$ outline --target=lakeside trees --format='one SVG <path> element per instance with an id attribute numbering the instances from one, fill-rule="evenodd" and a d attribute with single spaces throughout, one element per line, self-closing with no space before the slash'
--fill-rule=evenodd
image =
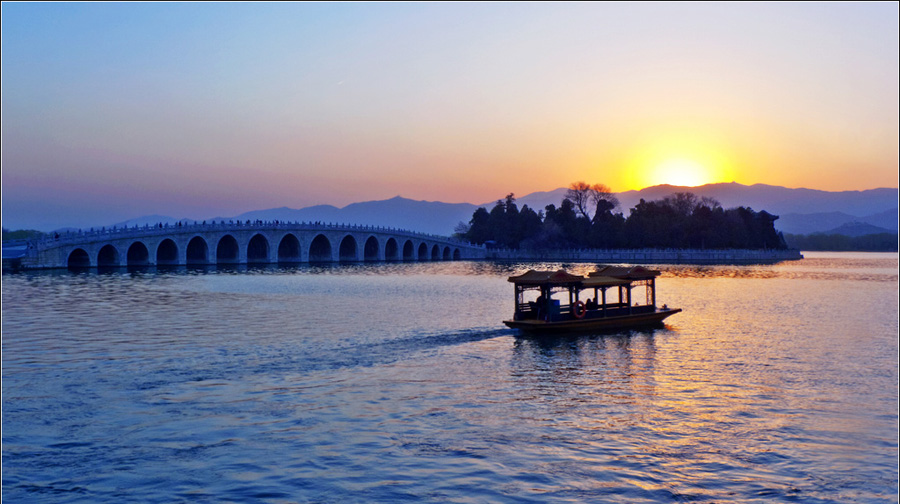
<path id="1" fill-rule="evenodd" d="M 4 227 L 2 230 L 2 241 L 21 240 L 32 239 L 39 238 L 47 233 L 35 230 L 10 230 Z"/>
<path id="2" fill-rule="evenodd" d="M 691 193 L 677 193 L 657 201 L 640 200 L 627 217 L 617 211 L 620 203 L 605 185 L 577 182 L 572 184 L 558 208 L 552 204 L 537 212 L 525 205 L 520 211 L 511 192 L 489 212 L 482 207 L 476 210 L 468 226 L 458 229 L 460 237 L 475 243 L 514 249 L 610 248 L 787 249 L 783 236 L 773 228 L 777 217 L 764 211 L 757 212 L 745 206 L 724 210 L 718 202 L 710 198 L 699 198 Z"/>

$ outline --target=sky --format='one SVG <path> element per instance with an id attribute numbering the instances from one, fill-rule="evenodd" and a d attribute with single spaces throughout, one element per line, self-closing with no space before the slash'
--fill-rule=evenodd
<path id="1" fill-rule="evenodd" d="M 691 186 L 717 182 L 757 183 L 835 191 L 898 186 L 899 22 L 897 2 L 711 3 L 466 2 L 452 3 L 2 3 L 2 222 L 7 229 L 89 227 L 152 214 L 201 219 L 275 207 L 337 206 L 401 196 L 417 200 L 480 203 L 567 186 L 576 180 L 603 184 L 618 192 L 666 183 Z"/>

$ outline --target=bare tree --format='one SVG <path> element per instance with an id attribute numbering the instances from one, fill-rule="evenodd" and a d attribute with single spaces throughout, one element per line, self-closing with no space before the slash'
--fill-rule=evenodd
<path id="1" fill-rule="evenodd" d="M 668 196 L 663 199 L 663 203 L 676 211 L 680 215 L 687 217 L 691 216 L 700 203 L 700 199 L 695 194 L 688 192 L 679 192 Z"/>
<path id="2" fill-rule="evenodd" d="M 711 197 L 707 196 L 703 196 L 701 199 L 701 205 L 706 206 L 712 210 L 721 209 L 721 203 L 717 200 Z"/>
<path id="3" fill-rule="evenodd" d="M 591 194 L 590 192 L 591 201 L 596 209 L 601 201 L 609 203 L 611 210 L 613 210 L 619 207 L 620 203 L 618 199 L 608 186 L 598 183 L 591 186 Z"/>
<path id="4" fill-rule="evenodd" d="M 579 181 L 571 184 L 566 194 L 565 198 L 571 201 L 578 212 L 587 219 L 592 219 L 591 211 L 596 208 L 601 201 L 607 202 L 612 209 L 619 207 L 619 201 L 609 187 L 603 184 L 597 184 L 591 185 L 583 181 Z"/>
<path id="5" fill-rule="evenodd" d="M 566 194 L 566 199 L 570 200 L 577 211 L 583 216 L 589 219 L 592 217 L 588 214 L 588 208 L 591 195 L 591 186 L 582 180 L 571 184 Z"/>

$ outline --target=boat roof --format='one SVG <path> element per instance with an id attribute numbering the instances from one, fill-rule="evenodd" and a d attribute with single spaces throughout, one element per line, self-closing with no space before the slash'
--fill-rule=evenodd
<path id="1" fill-rule="evenodd" d="M 564 270 L 550 271 L 542 271 L 530 270 L 520 275 L 508 277 L 508 281 L 520 286 L 569 285 L 579 285 L 585 288 L 620 285 L 626 285 L 636 280 L 653 279 L 662 273 L 657 270 L 650 270 L 641 266 L 624 267 L 620 266 L 604 266 L 599 267 L 597 271 L 590 273 L 588 277 L 568 273 Z"/>
<path id="2" fill-rule="evenodd" d="M 651 270 L 641 266 L 634 266 L 630 267 L 605 265 L 598 267 L 597 271 L 589 273 L 589 277 L 608 277 L 618 279 L 639 280 L 655 278 L 662 273 L 658 270 Z"/>
<path id="3" fill-rule="evenodd" d="M 626 285 L 630 284 L 632 280 L 628 279 L 611 277 L 609 276 L 591 276 L 582 281 L 582 286 L 587 288 L 611 286 L 622 285 Z"/>
<path id="4" fill-rule="evenodd" d="M 542 271 L 530 270 L 525 273 L 517 276 L 509 277 L 508 281 L 520 285 L 528 285 L 532 286 L 547 285 L 558 285 L 577 284 L 583 281 L 585 277 L 578 275 L 569 274 L 563 270 L 551 271 Z"/>

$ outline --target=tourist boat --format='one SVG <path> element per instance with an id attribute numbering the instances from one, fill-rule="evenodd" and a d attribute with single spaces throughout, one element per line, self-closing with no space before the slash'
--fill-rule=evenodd
<path id="1" fill-rule="evenodd" d="M 655 279 L 661 272 L 641 267 L 602 266 L 586 277 L 561 271 L 539 271 L 531 270 L 521 275 L 508 278 L 515 288 L 515 312 L 512 320 L 503 321 L 509 327 L 532 333 L 550 333 L 617 329 L 660 324 L 666 318 L 683 310 L 679 308 L 656 307 Z M 642 286 L 645 296 L 633 296 L 636 287 L 639 295 Z M 554 299 L 553 294 L 561 294 L 562 299 Z"/>

